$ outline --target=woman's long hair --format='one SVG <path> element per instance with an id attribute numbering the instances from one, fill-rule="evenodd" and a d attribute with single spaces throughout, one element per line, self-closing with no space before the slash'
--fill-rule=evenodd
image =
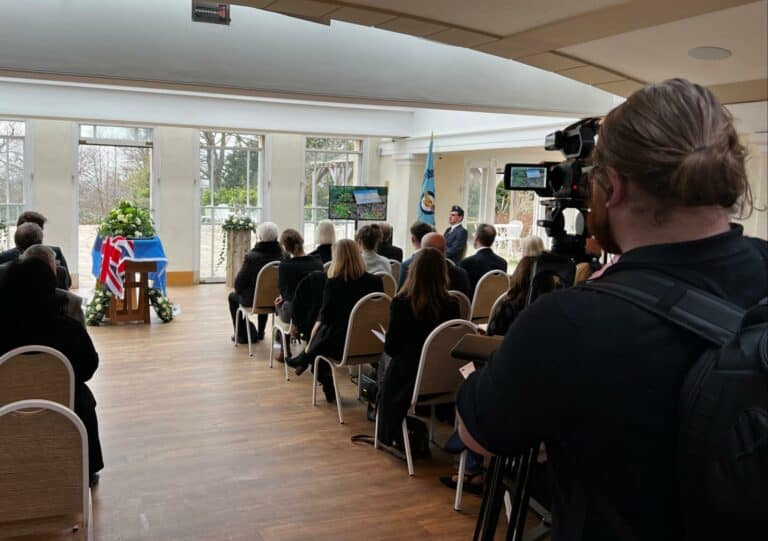
<path id="1" fill-rule="evenodd" d="M 404 296 L 409 299 L 413 313 L 418 318 L 433 320 L 439 319 L 442 309 L 451 299 L 448 289 L 448 269 L 446 260 L 441 252 L 433 248 L 424 248 L 418 252 L 409 268 L 407 277 L 397 296 Z"/>
<path id="2" fill-rule="evenodd" d="M 504 301 L 505 304 L 509 304 L 517 311 L 522 310 L 525 306 L 531 283 L 531 278 L 536 257 L 532 256 L 524 256 L 516 267 L 510 279 L 510 288 Z M 556 285 L 553 276 L 541 276 L 536 283 L 536 290 L 533 297 L 552 291 Z"/>
<path id="3" fill-rule="evenodd" d="M 328 278 L 340 278 L 345 281 L 349 281 L 358 279 L 367 271 L 359 249 L 357 245 L 354 241 L 347 239 L 342 239 L 333 244 L 332 253 L 332 261 L 328 271 Z"/>

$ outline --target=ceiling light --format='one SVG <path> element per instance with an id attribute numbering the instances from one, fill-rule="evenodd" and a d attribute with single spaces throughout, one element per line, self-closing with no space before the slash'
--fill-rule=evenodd
<path id="1" fill-rule="evenodd" d="M 700 60 L 722 60 L 732 56 L 732 52 L 728 49 L 717 47 L 702 46 L 693 48 L 688 51 L 688 55 L 692 58 Z"/>

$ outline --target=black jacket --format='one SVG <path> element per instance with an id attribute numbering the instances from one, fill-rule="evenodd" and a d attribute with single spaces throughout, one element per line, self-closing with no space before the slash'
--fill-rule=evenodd
<path id="1" fill-rule="evenodd" d="M 323 264 L 327 263 L 332 260 L 332 244 L 323 244 L 317 246 L 316 249 L 309 254 L 311 256 L 319 256 L 321 259 Z"/>
<path id="2" fill-rule="evenodd" d="M 401 262 L 403 261 L 403 250 L 400 248 L 388 243 L 381 243 L 378 248 L 377 253 L 389 259 L 394 260 Z"/>
<path id="3" fill-rule="evenodd" d="M 295 291 L 292 313 L 292 321 L 298 328 L 304 338 L 308 339 L 314 324 L 317 320 L 322 303 L 323 291 L 327 277 L 324 271 L 314 271 L 303 278 L 299 283 Z"/>
<path id="4" fill-rule="evenodd" d="M 69 289 L 71 285 L 71 278 L 68 269 L 67 263 L 60 248 L 55 246 L 47 246 L 54 251 L 56 258 L 57 270 L 56 274 L 57 282 L 57 288 L 64 289 Z M 19 258 L 20 254 L 19 250 L 16 248 L 12 248 L 0 253 L 0 265 L 9 263 Z"/>
<path id="5" fill-rule="evenodd" d="M 460 390 L 456 406 L 469 432 L 491 453 L 508 456 L 544 441 L 552 471 L 555 540 L 654 540 L 683 538 L 678 499 L 677 445 L 679 428 L 678 411 L 681 385 L 689 369 L 707 346 L 703 339 L 624 300 L 577 287 L 543 295 L 516 318 L 498 350 L 483 369 L 471 374 Z M 639 247 L 624 254 L 611 272 L 637 265 L 652 267 L 747 309 L 768 294 L 768 243 L 742 237 L 742 227 L 733 225 L 729 232 L 692 242 Z"/>
<path id="6" fill-rule="evenodd" d="M 470 288 L 470 281 L 468 273 L 463 269 L 455 265 L 451 260 L 447 260 L 449 284 L 448 285 L 449 290 L 454 290 L 462 292 L 469 298 L 471 298 L 472 292 Z M 406 279 L 409 268 L 413 261 L 413 256 L 402 262 L 401 266 L 400 275 L 398 281 L 398 290 L 402 287 Z"/>
<path id="7" fill-rule="evenodd" d="M 256 282 L 259 271 L 268 263 L 282 260 L 282 251 L 277 241 L 269 242 L 257 242 L 252 250 L 247 253 L 242 266 L 235 279 L 235 291 L 239 298 L 240 304 L 247 306 L 252 305 Z"/>
<path id="8" fill-rule="evenodd" d="M 460 317 L 459 304 L 452 299 L 440 308 L 440 317 L 434 321 L 415 317 L 408 298 L 404 296 L 396 296 L 390 306 L 390 325 L 386 336 L 385 351 L 391 358 L 384 375 L 378 401 L 380 440 L 388 445 L 392 445 L 393 440 L 398 439 L 402 421 L 407 413 L 413 393 L 422 347 L 427 337 L 440 323 Z"/>
<path id="9" fill-rule="evenodd" d="M 506 260 L 497 255 L 489 248 L 480 248 L 475 254 L 460 261 L 459 266 L 468 272 L 470 283 L 470 289 L 473 295 L 478 282 L 487 272 L 494 270 L 498 270 L 506 272 L 508 265 Z"/>
<path id="10" fill-rule="evenodd" d="M 446 243 L 446 257 L 456 263 L 462 260 L 466 252 L 468 235 L 467 230 L 460 224 L 452 230 L 450 227 L 446 230 L 444 235 Z"/>
<path id="11" fill-rule="evenodd" d="M 323 270 L 323 264 L 321 258 L 315 255 L 307 255 L 290 258 L 282 261 L 279 267 L 278 282 L 279 291 L 283 300 L 287 302 L 293 302 L 295 291 L 300 281 L 311 272 Z"/>

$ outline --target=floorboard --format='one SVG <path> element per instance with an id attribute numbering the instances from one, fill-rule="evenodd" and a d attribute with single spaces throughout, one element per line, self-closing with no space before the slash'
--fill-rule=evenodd
<path id="1" fill-rule="evenodd" d="M 463 513 L 453 511 L 453 492 L 440 484 L 438 477 L 452 472 L 452 458 L 433 449 L 433 460 L 416 462 L 416 477 L 408 477 L 405 463 L 383 452 L 350 442 L 350 435 L 374 432 L 362 404 L 355 400 L 355 387 L 347 380 L 341 386 L 346 424 L 340 426 L 334 405 L 326 404 L 318 392 L 318 407 L 311 407 L 311 373 L 284 381 L 282 365 L 267 367 L 268 345 L 258 344 L 251 359 L 245 346 L 234 348 L 230 340 L 231 332 L 224 285 L 205 285 L 169 290 L 172 301 L 181 305 L 182 312 L 171 324 L 129 325 L 88 328 L 100 354 L 100 366 L 90 385 L 96 397 L 106 466 L 93 493 L 96 540 L 363 540 L 471 539 L 480 499 L 466 494 Z M 448 427 L 438 434 L 445 438 Z"/>

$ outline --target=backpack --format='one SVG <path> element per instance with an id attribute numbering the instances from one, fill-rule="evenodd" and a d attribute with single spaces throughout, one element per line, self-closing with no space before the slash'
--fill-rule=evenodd
<path id="1" fill-rule="evenodd" d="M 679 413 L 678 459 L 680 506 L 686 539 L 749 539 L 768 536 L 768 298 L 747 311 L 721 298 L 680 282 L 659 272 L 617 269 L 597 280 L 577 287 L 621 298 L 693 333 L 707 341 L 708 345 L 688 371 L 680 392 Z"/>

